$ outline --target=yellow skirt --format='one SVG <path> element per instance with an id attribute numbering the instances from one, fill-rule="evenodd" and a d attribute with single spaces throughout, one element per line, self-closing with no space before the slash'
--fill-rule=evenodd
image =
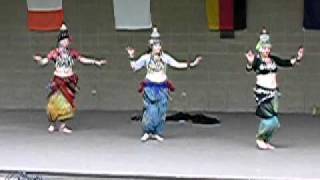
<path id="1" fill-rule="evenodd" d="M 69 120 L 73 117 L 74 117 L 75 110 L 72 106 L 67 100 L 62 93 L 59 90 L 54 93 L 54 94 L 50 96 L 48 101 L 47 112 L 49 119 L 49 121 L 53 122 L 60 121 L 64 121 Z"/>

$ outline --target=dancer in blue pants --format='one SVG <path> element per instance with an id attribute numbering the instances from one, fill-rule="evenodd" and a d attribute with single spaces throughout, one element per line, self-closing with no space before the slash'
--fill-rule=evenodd
<path id="1" fill-rule="evenodd" d="M 200 62 L 202 58 L 201 56 L 197 56 L 192 62 L 178 62 L 172 57 L 166 53 L 162 51 L 161 43 L 159 39 L 155 39 L 150 45 L 150 51 L 138 57 L 138 59 L 135 59 L 134 50 L 133 48 L 127 48 L 127 51 L 131 60 L 130 64 L 133 70 L 136 71 L 144 67 L 147 69 L 147 73 L 145 79 L 141 84 L 142 86 L 141 91 L 143 95 L 144 104 L 144 108 L 142 121 L 143 127 L 143 134 L 140 140 L 144 142 L 151 138 L 153 138 L 159 141 L 164 141 L 163 135 L 164 131 L 166 114 L 168 109 L 169 90 L 173 89 L 173 85 L 167 78 L 166 71 L 167 65 L 172 67 L 181 69 L 186 68 L 193 67 L 197 66 Z"/>

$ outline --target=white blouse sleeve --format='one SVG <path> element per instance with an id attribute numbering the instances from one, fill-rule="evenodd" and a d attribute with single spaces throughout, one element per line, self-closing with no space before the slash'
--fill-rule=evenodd
<path id="1" fill-rule="evenodd" d="M 183 68 L 187 68 L 188 66 L 189 65 L 185 62 L 180 62 L 176 61 L 173 57 L 165 53 L 163 53 L 162 56 L 163 61 L 167 64 L 173 67 L 181 69 Z"/>
<path id="2" fill-rule="evenodd" d="M 130 64 L 133 70 L 133 71 L 137 71 L 144 67 L 146 63 L 150 58 L 148 54 L 144 54 L 146 55 L 139 56 L 141 57 L 135 61 L 130 61 Z"/>

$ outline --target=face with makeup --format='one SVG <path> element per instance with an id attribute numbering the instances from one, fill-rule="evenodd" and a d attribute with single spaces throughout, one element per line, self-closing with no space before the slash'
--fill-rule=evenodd
<path id="1" fill-rule="evenodd" d="M 162 50 L 161 44 L 159 43 L 155 43 L 157 44 L 153 44 L 152 49 L 152 53 L 155 54 L 160 54 Z"/>
<path id="2" fill-rule="evenodd" d="M 269 56 L 271 52 L 271 45 L 269 44 L 265 44 L 267 45 L 263 45 L 261 49 L 261 56 L 264 57 L 269 57 Z"/>
<path id="3" fill-rule="evenodd" d="M 65 38 L 59 41 L 59 47 L 66 48 L 70 45 L 70 41 L 69 38 Z"/>

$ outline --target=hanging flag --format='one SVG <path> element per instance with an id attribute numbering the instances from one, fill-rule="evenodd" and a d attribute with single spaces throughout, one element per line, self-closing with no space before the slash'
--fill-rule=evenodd
<path id="1" fill-rule="evenodd" d="M 206 9 L 208 24 L 209 29 L 214 30 L 219 30 L 220 28 L 219 13 L 220 15 L 219 8 L 219 0 L 206 0 Z"/>
<path id="2" fill-rule="evenodd" d="M 46 31 L 59 30 L 64 18 L 64 14 L 62 6 L 62 0 L 27 0 L 28 16 L 28 28 L 31 30 L 42 31 Z"/>
<path id="3" fill-rule="evenodd" d="M 246 28 L 247 27 L 247 23 L 246 19 L 247 15 L 247 0 L 234 0 L 234 18 L 234 29 L 237 30 L 242 30 Z"/>
<path id="4" fill-rule="evenodd" d="M 131 30 L 146 29 L 150 29 L 152 26 L 151 16 L 150 9 L 150 0 L 113 0 L 114 12 L 115 24 L 115 28 L 119 30 Z"/>
<path id="5" fill-rule="evenodd" d="M 234 8 L 233 0 L 221 0 L 219 4 L 219 9 L 220 26 L 220 30 L 229 31 L 234 29 L 234 13 L 233 6 Z"/>
<path id="6" fill-rule="evenodd" d="M 309 29 L 320 29 L 320 1 L 318 0 L 304 0 L 304 15 L 303 24 L 304 28 Z"/>
<path id="7" fill-rule="evenodd" d="M 206 9 L 207 13 L 208 25 L 209 29 L 213 30 L 224 31 L 230 31 L 244 29 L 246 28 L 246 0 L 206 0 Z"/>

